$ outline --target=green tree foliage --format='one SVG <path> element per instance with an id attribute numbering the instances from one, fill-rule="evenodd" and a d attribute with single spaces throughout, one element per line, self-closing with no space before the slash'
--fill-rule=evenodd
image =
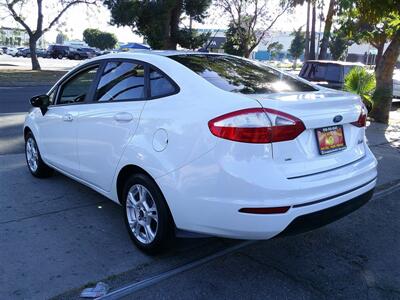
<path id="1" fill-rule="evenodd" d="M 279 55 L 278 54 L 282 52 L 284 46 L 281 43 L 277 42 L 272 42 L 267 46 L 267 50 L 270 52 L 271 56 L 272 59 L 277 58 L 275 57 Z"/>
<path id="2" fill-rule="evenodd" d="M 224 44 L 224 51 L 229 54 L 239 56 L 245 56 L 245 45 L 243 44 L 243 40 L 240 37 L 241 33 L 238 31 L 243 31 L 246 29 L 236 27 L 234 23 L 231 22 L 229 25 L 225 35 L 226 37 L 226 41 Z M 254 40 L 256 39 L 254 35 L 253 35 L 251 39 Z"/>
<path id="3" fill-rule="evenodd" d="M 297 59 L 303 54 L 305 45 L 305 37 L 303 32 L 302 31 L 302 27 L 298 28 L 298 29 L 293 31 L 291 35 L 294 37 L 291 43 L 291 45 L 289 49 L 289 53 L 292 55 L 293 59 L 293 69 L 297 69 L 296 68 Z"/>
<path id="4" fill-rule="evenodd" d="M 209 33 L 199 34 L 197 30 L 192 29 L 188 28 L 184 28 L 179 30 L 178 37 L 179 43 L 181 47 L 194 50 L 201 47 L 202 46 L 206 43 L 210 35 Z"/>
<path id="5" fill-rule="evenodd" d="M 93 29 L 89 28 L 84 30 L 83 35 L 83 39 L 89 46 L 97 48 L 101 50 L 110 49 L 114 49 L 118 41 L 116 37 L 113 33 L 104 32 L 97 29 Z"/>
<path id="6" fill-rule="evenodd" d="M 358 42 L 368 42 L 377 48 L 378 52 L 376 60 L 375 77 L 376 75 L 376 88 L 373 97 L 373 107 L 370 116 L 379 122 L 388 123 L 389 119 L 389 114 L 392 102 L 393 82 L 392 76 L 397 59 L 400 54 L 400 1 L 388 0 L 341 0 L 341 7 L 340 12 L 342 25 L 347 31 L 348 38 Z M 384 45 L 388 42 L 388 46 L 385 51 Z"/>
<path id="7" fill-rule="evenodd" d="M 343 60 L 346 52 L 348 48 L 352 43 L 353 42 L 349 40 L 346 35 L 341 29 L 338 29 L 333 31 L 331 35 L 330 40 L 328 46 L 333 60 Z"/>
<path id="8" fill-rule="evenodd" d="M 207 40 L 207 34 L 199 34 L 191 28 L 180 28 L 181 22 L 184 17 L 189 17 L 190 21 L 194 20 L 201 23 L 207 15 L 206 12 L 212 0 L 169 0 L 159 1 L 137 0 L 103 0 L 104 4 L 111 10 L 111 23 L 118 26 L 130 26 L 134 32 L 144 37 L 153 49 L 176 49 L 177 44 L 189 48 L 197 47 L 203 41 Z"/>
<path id="9" fill-rule="evenodd" d="M 369 73 L 365 68 L 361 67 L 356 67 L 351 69 L 349 73 L 345 76 L 344 90 L 353 93 L 358 94 L 362 99 L 369 111 L 372 107 L 372 95 L 376 87 L 376 82 L 375 77 L 373 73 Z"/>

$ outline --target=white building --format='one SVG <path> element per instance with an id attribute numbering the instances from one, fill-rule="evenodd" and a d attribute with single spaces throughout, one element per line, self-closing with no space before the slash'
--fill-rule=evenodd
<path id="1" fill-rule="evenodd" d="M 16 47 L 29 46 L 29 36 L 25 30 L 18 28 L 4 27 L 0 27 L 0 45 L 10 47 Z M 45 43 L 43 38 L 40 38 L 38 42 L 37 43 L 38 47 L 44 48 Z"/>

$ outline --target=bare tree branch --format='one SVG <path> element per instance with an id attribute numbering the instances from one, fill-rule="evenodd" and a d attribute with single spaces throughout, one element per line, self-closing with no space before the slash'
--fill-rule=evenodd
<path id="1" fill-rule="evenodd" d="M 293 1 L 289 0 L 279 2 L 280 9 L 273 9 L 271 2 L 273 1 L 265 0 L 217 0 L 216 3 L 226 13 L 227 13 L 230 19 L 230 24 L 237 29 L 235 34 L 236 34 L 244 51 L 244 55 L 248 57 L 252 51 L 256 48 L 265 36 L 275 24 L 280 17 L 287 12 L 289 8 L 293 5 Z"/>
<path id="2" fill-rule="evenodd" d="M 29 36 L 31 36 L 33 35 L 32 31 L 25 21 L 22 18 L 15 10 L 14 6 L 20 2 L 22 2 L 22 0 L 16 0 L 10 1 L 6 0 L 6 6 L 14 20 L 24 27 L 24 28 L 27 32 Z"/>
<path id="3" fill-rule="evenodd" d="M 58 23 L 59 20 L 62 16 L 70 7 L 79 4 L 94 5 L 98 2 L 95 0 L 74 0 L 65 5 L 64 7 L 58 14 L 49 24 L 44 30 L 43 28 L 43 33 L 44 33 L 50 30 L 54 25 Z"/>
<path id="4" fill-rule="evenodd" d="M 10 16 L 24 28 L 29 36 L 29 44 L 31 53 L 32 67 L 33 70 L 40 70 L 40 65 L 37 58 L 36 53 L 36 42 L 42 37 L 44 33 L 50 30 L 60 19 L 67 10 L 71 7 L 75 5 L 81 4 L 92 5 L 96 4 L 98 0 L 57 0 L 59 4 L 61 4 L 62 8 L 48 25 L 45 29 L 43 23 L 44 18 L 43 13 L 43 0 L 4 0 L 6 4 L 0 4 L 0 6 L 5 7 L 8 12 L 9 12 Z M 37 11 L 36 28 L 32 28 L 26 23 L 22 14 L 21 14 L 24 10 L 28 10 L 28 4 L 33 4 L 31 3 L 36 1 Z M 18 4 L 20 7 L 20 13 L 17 12 L 16 7 Z"/>

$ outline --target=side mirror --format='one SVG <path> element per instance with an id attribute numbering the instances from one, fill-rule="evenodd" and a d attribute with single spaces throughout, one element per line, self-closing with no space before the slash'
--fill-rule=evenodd
<path id="1" fill-rule="evenodd" d="M 41 110 L 43 116 L 47 111 L 47 107 L 49 106 L 50 102 L 49 96 L 45 94 L 41 95 L 35 96 L 30 99 L 30 102 L 33 107 L 39 107 Z"/>

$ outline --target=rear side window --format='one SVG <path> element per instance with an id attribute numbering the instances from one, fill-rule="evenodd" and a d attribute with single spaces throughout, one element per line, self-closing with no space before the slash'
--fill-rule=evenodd
<path id="1" fill-rule="evenodd" d="M 294 78 L 271 68 L 263 64 L 235 57 L 223 55 L 215 55 L 197 54 L 195 55 L 184 55 L 170 56 L 170 58 L 182 64 L 198 74 L 214 85 L 224 90 L 232 92 L 237 92 L 245 94 L 259 94 L 281 92 L 294 92 L 313 91 L 317 90 L 308 84 Z"/>
<path id="2" fill-rule="evenodd" d="M 150 90 L 151 96 L 152 98 L 157 97 L 161 97 L 170 95 L 176 92 L 176 88 L 170 80 L 160 72 L 152 68 L 150 68 L 149 78 L 150 84 Z"/>
<path id="3" fill-rule="evenodd" d="M 307 63 L 303 68 L 301 72 L 300 76 L 308 80 L 337 82 L 341 81 L 342 76 L 341 72 L 342 70 L 342 66 L 333 64 L 319 63 Z"/>
<path id="4" fill-rule="evenodd" d="M 145 99 L 145 74 L 143 65 L 131 62 L 117 61 L 107 63 L 99 82 L 96 93 L 95 101 L 103 102 L 110 101 L 139 100 Z"/>

